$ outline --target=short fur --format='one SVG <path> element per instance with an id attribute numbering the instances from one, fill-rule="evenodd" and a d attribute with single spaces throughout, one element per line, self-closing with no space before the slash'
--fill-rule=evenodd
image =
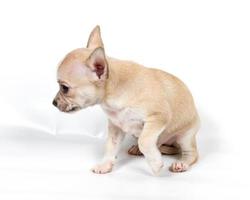
<path id="1" fill-rule="evenodd" d="M 195 136 L 199 128 L 199 119 L 192 96 L 184 83 L 174 76 L 161 70 L 148 68 L 134 62 L 115 59 L 105 55 L 104 46 L 101 38 L 100 27 L 96 26 L 90 34 L 87 47 L 74 50 L 67 55 L 59 66 L 57 76 L 60 89 L 53 102 L 62 112 L 73 112 L 92 105 L 100 104 L 102 108 L 107 115 L 109 122 L 108 127 L 109 131 L 106 146 L 105 155 L 103 161 L 92 169 L 93 172 L 103 174 L 111 171 L 115 162 L 118 151 L 125 134 L 129 133 L 138 138 L 138 144 L 133 146 L 129 149 L 129 153 L 135 155 L 139 155 L 143 154 L 154 174 L 159 174 L 163 166 L 162 154 L 182 154 L 181 159 L 175 162 L 170 166 L 170 170 L 174 172 L 182 172 L 187 170 L 191 165 L 197 161 L 198 155 Z"/>

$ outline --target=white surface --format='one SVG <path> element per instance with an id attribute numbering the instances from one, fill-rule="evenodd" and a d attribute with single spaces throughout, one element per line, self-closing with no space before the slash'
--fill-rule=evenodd
<path id="1" fill-rule="evenodd" d="M 0 55 L 0 106 L 0 199 L 48 199 L 191 199 L 249 199 L 249 136 L 249 108 L 250 26 L 249 1 L 135 1 L 129 0 L 121 2 L 108 0 L 103 1 L 0 1 Z M 58 87 L 56 83 L 56 66 L 66 53 L 72 49 L 83 46 L 86 42 L 89 33 L 96 24 L 100 24 L 107 54 L 114 57 L 133 60 L 148 66 L 161 68 L 180 77 L 191 89 L 201 116 L 202 128 L 198 136 L 198 142 L 200 153 L 200 160 L 189 172 L 178 174 L 172 174 L 165 169 L 160 178 L 151 176 L 149 168 L 143 158 L 129 157 L 126 152 L 130 142 L 125 143 L 114 172 L 103 176 L 93 174 L 88 170 L 101 159 L 103 152 L 104 137 L 106 121 L 105 117 L 98 107 L 89 108 L 75 115 L 66 115 L 58 112 L 51 103 Z M 165 156 L 167 168 L 174 158 Z"/>

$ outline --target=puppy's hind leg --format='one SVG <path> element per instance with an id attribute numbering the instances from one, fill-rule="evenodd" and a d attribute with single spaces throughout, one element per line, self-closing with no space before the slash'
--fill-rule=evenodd
<path id="1" fill-rule="evenodd" d="M 182 172 L 186 171 L 189 167 L 197 161 L 198 157 L 198 153 L 197 149 L 195 136 L 198 130 L 198 126 L 196 125 L 191 128 L 179 138 L 178 138 L 176 142 L 180 146 L 181 150 L 181 158 L 180 160 L 175 162 L 171 165 L 170 170 L 173 172 Z"/>

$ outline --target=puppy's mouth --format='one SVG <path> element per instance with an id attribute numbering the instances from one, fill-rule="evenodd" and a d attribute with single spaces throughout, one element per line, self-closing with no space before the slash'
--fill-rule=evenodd
<path id="1" fill-rule="evenodd" d="M 76 105 L 60 105 L 57 107 L 61 112 L 68 113 L 73 113 L 78 111 L 82 108 L 80 106 Z"/>
<path id="2" fill-rule="evenodd" d="M 68 110 L 64 111 L 64 112 L 69 113 L 73 113 L 79 111 L 81 108 L 78 106 L 74 106 Z"/>

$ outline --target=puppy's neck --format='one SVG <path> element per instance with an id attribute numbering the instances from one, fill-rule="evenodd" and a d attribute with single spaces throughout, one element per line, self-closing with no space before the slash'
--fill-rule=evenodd
<path id="1" fill-rule="evenodd" d="M 108 79 L 106 80 L 105 89 L 105 94 L 101 104 L 107 104 L 108 100 L 116 98 L 117 94 L 119 94 L 121 89 L 121 85 L 122 85 L 127 82 L 128 79 L 127 76 L 124 76 L 124 72 L 125 73 L 123 65 L 118 64 L 122 62 L 118 60 L 113 58 L 107 58 L 108 63 L 109 71 Z"/>
<path id="2" fill-rule="evenodd" d="M 115 91 L 119 86 L 120 79 L 118 71 L 118 67 L 120 66 L 115 66 L 112 58 L 108 58 L 108 73 L 109 73 L 107 81 L 106 79 L 105 90 L 105 95 L 103 101 L 105 102 L 111 96 L 112 96 Z"/>

